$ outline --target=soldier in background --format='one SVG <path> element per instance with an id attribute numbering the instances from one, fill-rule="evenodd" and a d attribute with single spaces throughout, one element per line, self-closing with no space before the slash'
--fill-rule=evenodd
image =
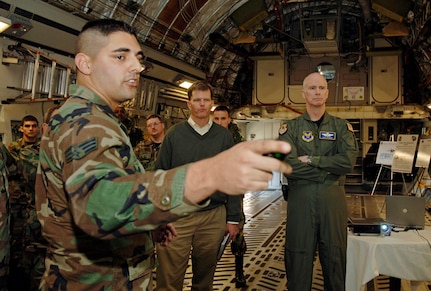
<path id="1" fill-rule="evenodd" d="M 27 115 L 23 117 L 19 130 L 22 134 L 22 137 L 8 145 L 8 149 L 14 160 L 15 167 L 10 171 L 9 182 L 11 210 L 11 248 L 9 290 L 35 290 L 38 286 L 38 281 L 32 284 L 34 265 L 25 254 L 25 250 L 30 240 L 26 235 L 27 231 L 27 222 L 29 218 L 29 206 L 34 204 L 35 195 L 34 190 L 35 180 L 35 176 L 39 159 L 39 151 L 40 141 L 39 136 L 40 128 L 39 123 L 36 117 L 32 115 Z M 40 227 L 35 227 L 35 231 L 39 230 L 40 234 Z"/>
<path id="2" fill-rule="evenodd" d="M 234 140 L 234 144 L 236 144 L 242 141 L 244 141 L 244 138 L 241 133 L 237 124 L 233 123 L 231 118 L 230 115 L 229 108 L 226 106 L 222 105 L 215 107 L 213 114 L 213 120 L 218 124 L 228 129 L 232 135 Z"/>
<path id="3" fill-rule="evenodd" d="M 23 229 L 23 265 L 30 278 L 30 290 L 38 290 L 41 278 L 45 270 L 45 266 L 44 262 L 46 253 L 47 243 L 43 237 L 41 231 L 41 226 L 36 214 L 35 203 L 35 182 L 37 170 L 39 162 L 39 154 L 40 142 L 38 141 L 36 146 L 22 148 L 20 152 L 20 158 L 18 162 L 18 168 L 28 186 L 28 193 L 30 194 L 26 209 L 26 220 Z M 50 107 L 45 114 L 42 126 L 42 134 L 44 133 L 53 114 L 61 106 L 55 105 Z"/>
<path id="4" fill-rule="evenodd" d="M 0 291 L 6 291 L 7 287 L 9 270 L 10 242 L 10 208 L 8 186 L 8 171 L 7 167 L 12 164 L 14 160 L 7 149 L 0 140 Z"/>
<path id="5" fill-rule="evenodd" d="M 155 114 L 151 114 L 146 119 L 146 124 L 149 138 L 143 140 L 138 143 L 134 150 L 137 157 L 141 163 L 144 167 L 146 171 L 154 171 L 155 167 L 155 162 L 163 140 L 165 135 L 165 124 L 161 116 Z"/>
<path id="6" fill-rule="evenodd" d="M 233 240 L 232 238 L 231 246 L 231 250 L 235 258 L 235 284 L 236 288 L 247 287 L 246 280 L 244 273 L 244 256 L 246 252 L 247 248 L 245 239 L 243 231 L 245 220 L 245 216 L 242 210 L 242 216 L 239 222 L 239 232 Z M 235 145 L 236 144 L 244 140 L 237 125 L 232 122 L 229 111 L 228 107 L 223 105 L 219 105 L 214 109 L 213 116 L 213 121 L 229 130 L 233 137 Z M 243 201 L 241 201 L 241 209 L 243 209 Z"/>

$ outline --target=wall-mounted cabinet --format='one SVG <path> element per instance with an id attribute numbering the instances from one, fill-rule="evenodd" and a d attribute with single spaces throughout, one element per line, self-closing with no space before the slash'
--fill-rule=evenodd
<path id="1" fill-rule="evenodd" d="M 371 56 L 371 81 L 370 104 L 402 104 L 401 77 L 401 68 L 399 55 L 384 55 L 380 56 Z"/>

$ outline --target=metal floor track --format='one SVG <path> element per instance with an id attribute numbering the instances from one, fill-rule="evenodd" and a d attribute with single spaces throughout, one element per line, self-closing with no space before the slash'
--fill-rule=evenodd
<path id="1" fill-rule="evenodd" d="M 214 290 L 224 291 L 233 290 L 262 291 L 269 291 L 273 290 L 280 291 L 286 290 L 286 278 L 284 264 L 284 246 L 287 205 L 283 199 L 280 191 L 247 192 L 244 198 L 244 209 L 246 220 L 244 230 L 247 246 L 247 250 L 244 260 L 244 269 L 248 287 L 244 288 L 235 288 L 235 269 L 234 258 L 228 245 L 225 250 L 218 264 L 214 280 Z M 363 195 L 346 195 L 350 214 L 362 215 L 366 211 L 381 211 L 380 206 L 374 209 L 367 208 L 368 199 L 379 199 L 375 196 Z M 389 291 L 389 276 L 378 276 L 368 284 L 365 291 Z M 324 290 L 322 273 L 318 257 L 315 262 L 313 279 L 312 290 Z M 191 291 L 191 267 L 189 264 L 184 283 L 184 291 Z M 425 284 L 415 291 L 431 291 L 431 282 Z M 409 282 L 402 281 L 402 291 L 410 291 Z M 431 225 L 431 217 L 427 216 L 427 220 Z"/>

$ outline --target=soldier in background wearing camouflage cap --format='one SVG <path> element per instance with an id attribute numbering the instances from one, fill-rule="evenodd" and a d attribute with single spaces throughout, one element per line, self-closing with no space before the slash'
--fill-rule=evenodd
<path id="1" fill-rule="evenodd" d="M 248 189 L 261 190 L 266 188 L 272 176 L 272 171 L 290 172 L 290 165 L 262 155 L 274 151 L 287 153 L 290 149 L 289 143 L 277 141 L 263 141 L 239 145 L 214 157 L 167 171 L 146 172 L 136 157 L 125 128 L 114 114 L 114 110 L 119 104 L 136 96 L 142 65 L 143 54 L 134 30 L 123 22 L 110 19 L 99 19 L 86 24 L 79 35 L 75 55 L 75 62 L 77 69 L 77 84 L 70 87 L 68 99 L 53 116 L 46 131 L 42 137 L 40 153 L 40 165 L 36 181 L 36 206 L 43 233 L 49 244 L 46 260 L 46 269 L 40 285 L 40 290 L 152 290 L 152 271 L 155 266 L 154 241 L 161 242 L 162 247 L 168 245 L 176 234 L 175 229 L 168 223 L 206 206 L 208 197 L 217 190 L 229 193 L 242 193 Z M 225 171 L 228 167 L 232 172 Z"/>

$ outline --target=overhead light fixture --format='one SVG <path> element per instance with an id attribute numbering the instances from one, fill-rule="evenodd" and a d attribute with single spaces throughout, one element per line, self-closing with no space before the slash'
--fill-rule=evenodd
<path id="1" fill-rule="evenodd" d="M 11 35 L 15 37 L 20 37 L 29 31 L 33 28 L 33 26 L 29 19 L 20 15 L 18 15 L 14 13 L 13 12 L 10 16 L 9 14 L 9 18 L 11 21 L 11 25 L 3 32 L 6 34 Z"/>
<path id="2" fill-rule="evenodd" d="M 1 33 L 10 27 L 12 23 L 10 19 L 0 16 L 0 33 Z"/>
<path id="3" fill-rule="evenodd" d="M 183 88 L 188 89 L 192 84 L 192 82 L 188 81 L 183 81 L 178 84 L 178 85 Z"/>
<path id="4" fill-rule="evenodd" d="M 179 75 L 174 79 L 174 83 L 180 87 L 187 89 L 193 84 L 193 81 L 184 77 L 185 76 Z"/>

